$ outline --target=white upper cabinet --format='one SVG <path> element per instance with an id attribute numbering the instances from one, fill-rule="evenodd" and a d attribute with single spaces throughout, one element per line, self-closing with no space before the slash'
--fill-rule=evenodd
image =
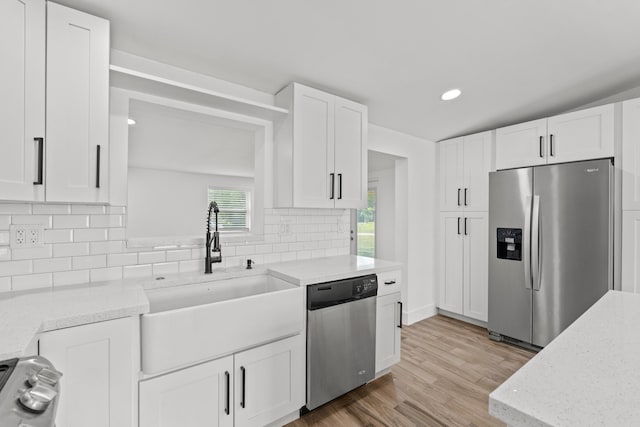
<path id="1" fill-rule="evenodd" d="M 47 12 L 47 99 L 46 103 L 47 125 L 47 158 L 46 189 L 48 201 L 81 202 L 108 202 L 108 163 L 109 37 L 109 21 L 49 2 Z"/>
<path id="2" fill-rule="evenodd" d="M 541 119 L 497 129 L 496 134 L 496 169 L 505 169 L 546 164 L 547 143 L 546 139 L 547 135 L 547 119 Z"/>
<path id="3" fill-rule="evenodd" d="M 548 141 L 549 145 L 548 156 L 548 163 L 557 163 L 610 157 L 614 157 L 614 104 L 587 109 L 555 116 L 548 119 Z"/>
<path id="4" fill-rule="evenodd" d="M 439 144 L 440 194 L 440 211 L 486 211 L 488 207 L 488 175 L 491 170 L 491 154 L 492 132 L 485 132 L 444 141 Z"/>
<path id="5" fill-rule="evenodd" d="M 545 119 L 537 120 L 501 128 L 496 131 L 496 169 L 505 169 L 609 157 L 614 157 L 614 104 L 607 105 L 559 115 Z"/>
<path id="6" fill-rule="evenodd" d="M 276 124 L 276 189 L 276 206 L 281 207 L 328 208 L 357 208 L 366 206 L 367 179 L 367 130 L 368 124 L 367 107 L 303 85 L 293 83 L 285 88 L 276 95 L 276 105 L 289 109 L 289 115 Z"/>
<path id="7" fill-rule="evenodd" d="M 0 5 L 0 57 L 2 61 L 0 68 L 0 163 L 0 199 L 28 201 L 44 201 L 44 188 L 39 177 L 40 170 L 38 162 L 44 160 L 40 149 L 45 133 L 45 0 L 1 0 Z"/>
<path id="8" fill-rule="evenodd" d="M 622 137 L 622 205 L 624 210 L 640 210 L 640 98 L 623 102 Z"/>
<path id="9" fill-rule="evenodd" d="M 344 208 L 363 207 L 362 202 L 366 200 L 367 178 L 367 152 L 368 112 L 366 106 L 336 96 L 335 101 L 335 147 L 334 151 L 335 157 L 336 189 L 335 208 Z"/>

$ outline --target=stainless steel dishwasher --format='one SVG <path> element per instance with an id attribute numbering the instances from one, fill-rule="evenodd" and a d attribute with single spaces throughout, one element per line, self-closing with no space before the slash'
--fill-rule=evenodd
<path id="1" fill-rule="evenodd" d="M 366 383 L 374 378 L 375 370 L 376 297 L 378 288 L 376 274 L 339 281 L 309 285 L 307 289 L 307 409 L 312 410 L 347 392 Z"/>

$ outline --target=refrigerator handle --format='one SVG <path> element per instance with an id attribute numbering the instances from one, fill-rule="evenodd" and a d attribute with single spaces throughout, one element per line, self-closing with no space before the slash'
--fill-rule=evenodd
<path id="1" fill-rule="evenodd" d="M 531 237 L 531 265 L 533 284 L 533 290 L 540 290 L 540 226 L 539 222 L 540 220 L 539 216 L 540 208 L 540 197 L 536 194 L 533 198 Z"/>
<path id="2" fill-rule="evenodd" d="M 531 269 L 531 227 L 532 205 L 532 199 L 530 196 L 526 196 L 526 203 L 524 227 L 523 255 L 524 264 L 525 286 L 526 289 L 531 289 L 532 284 Z"/>

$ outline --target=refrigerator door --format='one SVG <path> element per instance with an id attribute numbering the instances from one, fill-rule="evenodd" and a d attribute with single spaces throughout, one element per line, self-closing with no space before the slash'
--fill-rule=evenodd
<path id="1" fill-rule="evenodd" d="M 531 310 L 532 298 L 529 249 L 530 241 L 530 224 L 532 197 L 533 174 L 531 167 L 490 173 L 489 210 L 489 282 L 488 331 L 527 342 L 531 342 Z"/>
<path id="2" fill-rule="evenodd" d="M 534 169 L 534 201 L 538 199 L 539 217 L 534 206 L 532 221 L 539 223 L 539 236 L 532 235 L 532 250 L 539 248 L 538 266 L 533 255 L 533 323 L 532 344 L 544 347 L 582 314 L 612 287 L 613 274 L 612 263 L 612 219 L 613 215 L 612 168 L 610 159 L 599 160 L 538 167 Z"/>

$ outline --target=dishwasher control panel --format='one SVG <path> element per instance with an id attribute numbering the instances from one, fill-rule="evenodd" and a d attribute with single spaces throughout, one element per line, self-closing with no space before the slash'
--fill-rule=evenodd
<path id="1" fill-rule="evenodd" d="M 377 276 L 367 276 L 360 279 L 363 280 L 355 280 L 352 286 L 352 296 L 359 296 L 370 293 L 373 290 L 377 290 Z"/>
<path id="2" fill-rule="evenodd" d="M 307 287 L 307 309 L 312 310 L 327 307 L 365 298 L 376 296 L 378 287 L 377 282 L 377 277 L 375 274 L 330 282 L 314 284 Z"/>

